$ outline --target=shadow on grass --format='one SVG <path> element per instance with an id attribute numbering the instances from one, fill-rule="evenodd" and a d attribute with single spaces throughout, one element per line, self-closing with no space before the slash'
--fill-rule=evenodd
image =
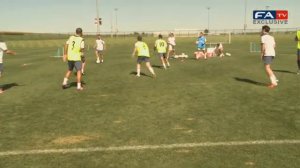
<path id="1" fill-rule="evenodd" d="M 9 84 L 5 84 L 1 86 L 0 85 L 0 89 L 1 87 L 3 91 L 8 90 L 14 87 L 20 86 L 22 86 L 16 83 L 11 83 Z"/>
<path id="2" fill-rule="evenodd" d="M 159 65 L 152 65 L 153 68 L 164 69 L 164 67 Z"/>
<path id="3" fill-rule="evenodd" d="M 255 81 L 250 79 L 241 78 L 237 77 L 233 78 L 237 81 L 247 83 L 256 85 L 261 86 L 266 86 L 267 84 L 260 82 Z"/>
<path id="4" fill-rule="evenodd" d="M 143 76 L 151 78 L 153 77 L 144 73 L 141 73 L 141 76 Z M 137 75 L 137 72 L 131 72 L 130 75 Z"/>
<path id="5" fill-rule="evenodd" d="M 294 74 L 298 74 L 296 72 L 292 72 L 287 70 L 273 70 L 274 72 L 285 73 Z"/>

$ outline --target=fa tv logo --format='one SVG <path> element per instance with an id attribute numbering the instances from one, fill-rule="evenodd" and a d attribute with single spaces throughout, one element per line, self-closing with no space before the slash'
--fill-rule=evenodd
<path id="1" fill-rule="evenodd" d="M 253 23 L 256 24 L 288 24 L 288 20 L 289 14 L 287 10 L 257 10 L 253 11 Z"/>

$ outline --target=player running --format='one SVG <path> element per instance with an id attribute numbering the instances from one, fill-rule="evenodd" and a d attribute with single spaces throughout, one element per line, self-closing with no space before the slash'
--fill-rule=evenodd
<path id="1" fill-rule="evenodd" d="M 278 85 L 278 81 L 271 68 L 271 64 L 276 55 L 275 53 L 275 49 L 276 45 L 274 37 L 273 38 L 270 34 L 269 36 L 270 28 L 270 27 L 266 25 L 262 27 L 261 46 L 261 59 L 263 60 L 265 67 L 265 69 L 270 79 L 271 83 L 268 87 L 271 88 L 273 88 L 277 86 Z"/>
<path id="2" fill-rule="evenodd" d="M 206 37 L 205 37 L 203 32 L 200 32 L 198 39 L 196 42 L 199 54 L 204 56 L 204 59 L 207 59 L 206 46 Z M 198 59 L 197 56 L 196 59 Z M 203 54 L 200 54 L 201 53 Z"/>
<path id="3" fill-rule="evenodd" d="M 157 51 L 158 56 L 160 59 L 163 65 L 164 69 L 167 69 L 167 65 L 166 67 L 167 64 L 169 68 L 170 65 L 169 62 L 166 56 L 167 50 L 167 43 L 164 39 L 163 41 L 163 36 L 160 34 L 158 37 L 158 38 L 155 43 L 154 51 Z"/>
<path id="4" fill-rule="evenodd" d="M 97 64 L 105 62 L 104 61 L 104 51 L 106 48 L 105 43 L 106 42 L 102 40 L 100 35 L 98 35 L 94 48 L 95 48 L 96 60 L 96 62 Z"/>
<path id="5" fill-rule="evenodd" d="M 74 68 L 76 69 L 77 75 L 77 90 L 79 91 L 83 90 L 83 88 L 81 84 L 82 73 L 81 70 L 82 70 L 82 66 L 81 57 L 84 50 L 84 45 L 83 32 L 81 28 L 77 28 L 76 31 L 76 35 L 71 36 L 66 43 L 64 49 L 64 53 L 63 60 L 64 62 L 68 61 L 68 70 L 63 81 L 62 88 L 65 89 L 69 87 L 68 84 L 68 80 Z"/>
<path id="6" fill-rule="evenodd" d="M 3 73 L 3 55 L 6 54 L 15 55 L 16 53 L 15 51 L 9 50 L 8 49 L 6 43 L 4 42 L 0 39 L 0 79 Z M 0 94 L 4 92 L 2 88 L 0 88 Z"/>
<path id="7" fill-rule="evenodd" d="M 156 76 L 156 75 L 150 63 L 150 54 L 148 46 L 145 42 L 142 41 L 142 36 L 138 36 L 137 38 L 137 42 L 135 43 L 135 47 L 132 56 L 133 58 L 136 54 L 138 56 L 137 63 L 137 77 L 140 77 L 141 71 L 141 63 L 144 62 L 145 62 L 147 67 L 151 73 L 154 79 Z"/>
<path id="8" fill-rule="evenodd" d="M 167 60 L 169 60 L 170 56 L 173 56 L 174 58 L 175 53 L 176 39 L 173 33 L 170 33 L 168 39 L 168 47 Z M 170 66 L 169 63 L 168 66 Z"/>
<path id="9" fill-rule="evenodd" d="M 297 55 L 298 59 L 297 57 L 298 70 L 297 74 L 300 75 L 300 30 L 298 30 L 297 33 L 295 40 L 298 42 L 297 51 Z"/>

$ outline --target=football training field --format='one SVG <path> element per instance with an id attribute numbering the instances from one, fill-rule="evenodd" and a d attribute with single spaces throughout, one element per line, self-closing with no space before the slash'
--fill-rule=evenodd
<path id="1" fill-rule="evenodd" d="M 0 168 L 181 168 L 250 167 L 291 168 L 300 166 L 300 90 L 300 76 L 296 76 L 296 45 L 293 34 L 275 34 L 277 45 L 277 57 L 272 66 L 280 81 L 278 88 L 272 89 L 265 87 L 269 82 L 260 59 L 260 53 L 249 53 L 249 42 L 260 42 L 260 35 L 232 35 L 232 44 L 225 44 L 225 51 L 233 54 L 222 59 L 218 58 L 196 61 L 191 54 L 196 50 L 195 38 L 177 38 L 177 53 L 187 53 L 190 58 L 183 61 L 171 59 L 171 69 L 165 70 L 160 68 L 160 62 L 153 52 L 151 61 L 158 78 L 153 80 L 145 66 L 141 67 L 144 75 L 140 78 L 135 77 L 136 58 L 131 58 L 135 38 L 104 38 L 108 45 L 104 64 L 96 64 L 93 48 L 94 38 L 85 39 L 91 48 L 86 54 L 88 63 L 84 80 L 84 91 L 80 92 L 76 91 L 76 85 L 64 91 L 60 88 L 67 66 L 60 58 L 50 57 L 59 55 L 58 46 L 62 46 L 67 39 L 46 38 L 37 40 L 33 38 L 7 37 L 8 48 L 18 51 L 16 56 L 5 56 L 5 72 L 0 82 L 6 91 L 0 96 Z M 156 38 L 144 37 L 151 51 Z M 75 74 L 70 81 L 75 83 Z"/>

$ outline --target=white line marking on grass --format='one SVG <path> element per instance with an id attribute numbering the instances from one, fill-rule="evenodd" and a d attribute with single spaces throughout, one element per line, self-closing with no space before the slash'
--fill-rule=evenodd
<path id="1" fill-rule="evenodd" d="M 174 144 L 151 145 L 131 146 L 108 147 L 103 147 L 83 148 L 61 149 L 56 149 L 34 150 L 28 150 L 10 151 L 0 152 L 0 157 L 8 156 L 25 155 L 29 155 L 52 154 L 56 154 L 79 153 L 102 152 L 124 151 L 128 151 L 149 150 L 170 149 L 189 148 L 209 147 L 230 146 L 239 146 L 262 145 L 289 145 L 293 144 L 298 145 L 300 144 L 300 140 L 261 140 L 259 141 L 243 141 L 221 142 L 212 142 L 196 143 Z"/>

